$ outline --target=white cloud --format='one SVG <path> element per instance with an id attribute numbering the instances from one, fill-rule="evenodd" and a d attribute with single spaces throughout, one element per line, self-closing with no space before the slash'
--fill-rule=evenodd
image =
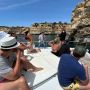
<path id="1" fill-rule="evenodd" d="M 20 2 L 18 3 L 18 1 L 15 3 L 12 2 L 11 4 L 10 3 L 5 3 L 5 1 L 8 1 L 8 0 L 3 0 L 4 1 L 0 0 L 0 2 L 1 4 L 0 4 L 0 10 L 7 10 L 7 9 L 11 9 L 16 7 L 25 6 L 25 5 L 33 4 L 41 0 L 29 0 L 25 2 L 25 1 L 24 2 Z M 2 5 L 3 3 L 5 3 L 4 5 Z M 9 1 L 10 1 L 10 0 Z"/>

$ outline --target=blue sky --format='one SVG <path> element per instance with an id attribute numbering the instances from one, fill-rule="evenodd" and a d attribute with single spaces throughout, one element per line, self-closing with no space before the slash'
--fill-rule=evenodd
<path id="1" fill-rule="evenodd" d="M 31 26 L 33 23 L 38 22 L 38 23 L 45 22 L 60 22 L 58 21 L 66 22 L 70 22 L 71 18 L 72 11 L 76 5 L 80 2 L 82 1 L 80 0 L 0 0 L 0 26 Z"/>

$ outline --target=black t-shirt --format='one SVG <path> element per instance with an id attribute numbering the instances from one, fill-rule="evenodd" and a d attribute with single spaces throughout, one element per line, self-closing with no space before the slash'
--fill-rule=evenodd
<path id="1" fill-rule="evenodd" d="M 59 34 L 59 37 L 61 41 L 64 41 L 66 36 L 66 32 L 61 32 L 63 33 Z"/>
<path id="2" fill-rule="evenodd" d="M 59 57 L 63 54 L 70 54 L 70 48 L 67 44 L 63 44 L 59 50 L 55 53 L 56 52 L 52 52 L 53 54 Z"/>

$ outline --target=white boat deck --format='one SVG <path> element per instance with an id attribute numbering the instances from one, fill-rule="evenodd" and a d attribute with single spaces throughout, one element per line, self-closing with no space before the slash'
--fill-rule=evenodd
<path id="1" fill-rule="evenodd" d="M 58 64 L 60 59 L 61 58 L 59 58 L 51 53 L 51 49 L 49 48 L 45 48 L 47 49 L 41 49 L 41 52 L 31 54 L 27 54 L 27 51 L 25 50 L 24 54 L 28 56 L 28 59 L 30 59 L 30 62 L 34 64 L 36 66 L 44 68 L 44 69 L 38 72 L 33 73 L 31 72 L 24 72 L 25 77 L 29 86 L 32 87 L 33 90 L 51 90 L 49 89 L 56 90 L 63 90 L 60 86 L 58 82 L 57 75 L 56 76 L 57 72 Z"/>
<path id="2" fill-rule="evenodd" d="M 57 71 L 58 65 L 60 58 L 56 56 L 51 53 L 51 48 L 44 48 L 46 49 L 41 49 L 41 52 L 31 54 L 27 54 L 27 50 L 25 50 L 24 54 L 28 56 L 28 58 L 33 65 L 34 63 L 34 65 L 39 67 L 43 67 L 44 69 L 41 71 L 33 73 L 31 72 L 24 72 L 25 77 L 29 86 L 32 87 L 32 90 L 63 90 L 61 86 L 59 85 L 57 77 Z M 84 58 L 88 57 L 90 60 L 90 54 L 87 52 Z M 70 50 L 73 51 L 73 48 Z"/>

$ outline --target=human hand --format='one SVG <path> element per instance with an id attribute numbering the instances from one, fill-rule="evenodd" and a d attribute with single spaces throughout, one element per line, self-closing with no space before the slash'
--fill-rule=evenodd
<path id="1" fill-rule="evenodd" d="M 27 49 L 27 46 L 23 43 L 20 42 L 20 46 L 18 47 L 21 51 L 25 51 L 23 50 Z"/>
<path id="2" fill-rule="evenodd" d="M 87 69 L 88 69 L 88 65 L 87 64 L 83 64 L 84 68 Z"/>

